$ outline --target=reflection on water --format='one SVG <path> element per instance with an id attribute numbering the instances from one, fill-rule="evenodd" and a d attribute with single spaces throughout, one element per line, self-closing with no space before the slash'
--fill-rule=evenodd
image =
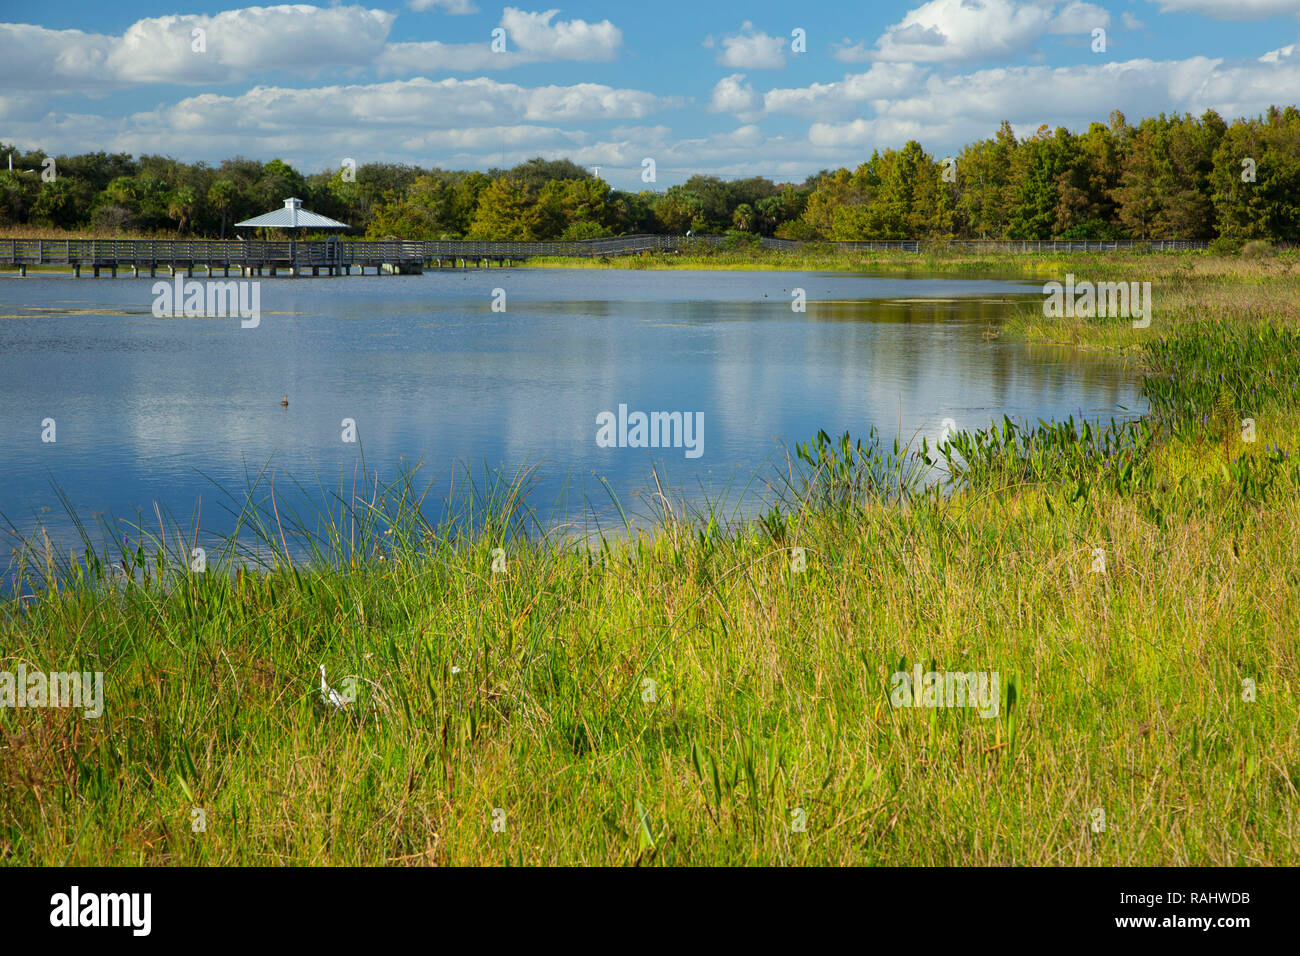
<path id="1" fill-rule="evenodd" d="M 995 331 L 1018 301 L 1041 294 L 1035 285 L 985 280 L 880 278 L 836 273 L 529 270 L 495 269 L 393 277 L 263 280 L 261 325 L 244 330 L 237 319 L 154 319 L 149 280 L 0 279 L 0 513 L 24 532 L 43 519 L 60 545 L 76 541 L 51 485 L 56 481 L 82 515 L 153 515 L 155 506 L 186 520 L 202 496 L 204 531 L 228 533 L 220 488 L 240 494 L 269 462 L 280 493 L 311 499 L 357 481 L 360 460 L 386 480 L 404 463 L 426 462 L 425 478 L 445 486 L 454 463 L 506 468 L 539 465 L 531 502 L 543 514 L 610 506 L 598 477 L 634 512 L 654 462 L 674 486 L 694 496 L 736 495 L 788 443 L 805 440 L 818 430 L 936 438 L 946 417 L 963 427 L 984 426 L 1006 414 L 1019 419 L 1128 416 L 1142 409 L 1133 372 L 1116 360 L 1002 342 Z M 622 404 L 632 410 L 704 413 L 703 454 L 691 459 L 680 449 L 598 448 L 596 417 Z M 445 487 L 425 499 L 428 516 L 436 521 Z M 41 442 L 42 421 L 55 419 L 57 441 Z M 806 314 L 790 308 L 797 287 L 807 292 Z M 343 442 L 344 418 L 355 421 L 358 443 Z M 506 312 L 492 312 L 493 289 L 505 290 Z"/>

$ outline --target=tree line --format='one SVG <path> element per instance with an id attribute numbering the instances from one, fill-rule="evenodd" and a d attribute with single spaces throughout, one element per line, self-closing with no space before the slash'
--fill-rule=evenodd
<path id="1" fill-rule="evenodd" d="M 509 169 L 457 171 L 376 162 L 305 175 L 277 158 L 266 163 L 238 157 L 215 166 L 158 156 L 97 153 L 53 157 L 0 144 L 0 224 L 203 237 L 228 236 L 234 223 L 280 207 L 287 196 L 298 196 L 310 210 L 344 221 L 369 238 L 581 239 L 635 233 L 764 235 L 808 240 L 989 238 L 1004 239 L 1246 239 L 1300 240 L 1300 111 L 1291 106 L 1227 124 L 1214 110 L 1200 116 L 1159 114 L 1132 126 L 1118 110 L 1080 134 L 1044 125 L 1031 136 L 1019 138 L 1005 121 L 995 135 L 949 156 L 933 156 L 915 141 L 873 155 L 855 169 L 824 170 L 795 185 L 757 177 L 732 181 L 700 174 L 665 190 L 619 191 L 571 160 L 534 158 Z"/>

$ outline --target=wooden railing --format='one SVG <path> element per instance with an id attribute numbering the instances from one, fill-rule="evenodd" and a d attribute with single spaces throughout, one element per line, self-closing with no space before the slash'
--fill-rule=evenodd
<path id="1" fill-rule="evenodd" d="M 109 265 L 163 263 L 210 263 L 221 265 L 296 264 L 300 266 L 369 265 L 463 259 L 525 259 L 542 256 L 561 257 L 615 256 L 648 252 L 682 252 L 698 246 L 715 246 L 728 241 L 722 236 L 681 237 L 654 235 L 641 235 L 573 241 L 389 240 L 190 240 L 82 239 L 0 239 L 0 264 L 21 265 L 66 264 Z M 870 240 L 827 242 L 807 242 L 764 237 L 759 240 L 764 247 L 774 249 L 828 248 L 846 252 L 900 251 L 917 253 L 924 247 L 993 252 L 1089 252 L 1141 248 L 1162 251 L 1205 249 L 1208 242 L 1183 240 L 961 240 L 926 242 L 915 240 Z"/>

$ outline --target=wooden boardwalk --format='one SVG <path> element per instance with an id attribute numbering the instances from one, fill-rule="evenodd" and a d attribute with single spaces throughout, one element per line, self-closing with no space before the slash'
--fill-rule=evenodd
<path id="1" fill-rule="evenodd" d="M 414 274 L 433 267 L 505 266 L 537 257 L 611 257 L 649 252 L 688 253 L 693 246 L 722 244 L 724 236 L 683 237 L 640 235 L 577 241 L 370 240 L 262 240 L 0 239 L 0 266 L 13 266 L 24 276 L 30 266 L 67 266 L 78 278 L 87 269 L 95 276 L 129 270 L 132 275 L 184 272 L 192 276 L 197 269 L 229 276 L 233 269 L 237 275 L 350 275 L 367 273 Z M 1200 241 L 962 240 L 926 244 L 916 240 L 870 240 L 835 242 L 805 242 L 764 237 L 759 240 L 764 247 L 777 250 L 822 249 L 844 252 L 921 251 L 923 245 L 970 251 L 999 252 L 1098 252 L 1140 247 L 1160 251 L 1203 249 L 1209 244 Z"/>

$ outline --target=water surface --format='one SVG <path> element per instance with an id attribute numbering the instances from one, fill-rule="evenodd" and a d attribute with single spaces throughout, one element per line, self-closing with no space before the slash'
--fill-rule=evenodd
<path id="1" fill-rule="evenodd" d="M 452 465 L 539 466 L 531 501 L 540 512 L 610 511 L 602 476 L 627 509 L 641 512 L 652 464 L 677 488 L 694 497 L 734 498 L 783 448 L 824 430 L 937 438 L 947 417 L 964 427 L 985 426 L 1005 414 L 1020 419 L 1128 417 L 1142 409 L 1133 370 L 1113 359 L 1006 342 L 993 334 L 1015 306 L 1041 298 L 1038 286 L 1010 281 L 890 278 L 840 273 L 489 269 L 402 276 L 261 280 L 261 325 L 245 329 L 237 318 L 154 318 L 150 279 L 0 278 L 0 513 L 25 533 L 44 520 L 60 546 L 76 542 L 51 485 L 56 481 L 81 514 L 133 520 L 137 511 L 190 516 L 202 498 L 204 531 L 226 534 L 230 523 L 219 504 L 269 464 L 281 493 L 295 494 L 288 478 L 333 489 L 359 481 L 359 461 L 388 481 L 403 464 L 426 463 L 425 480 L 437 479 L 424 509 L 436 521 Z M 630 410 L 704 413 L 703 454 L 691 460 L 682 449 L 598 448 L 596 416 L 622 403 Z M 355 420 L 359 443 L 342 442 L 344 418 Z M 57 442 L 41 442 L 43 419 L 55 419 Z M 795 288 L 806 290 L 807 312 L 790 308 Z M 491 310 L 495 289 L 504 290 L 506 312 Z"/>

